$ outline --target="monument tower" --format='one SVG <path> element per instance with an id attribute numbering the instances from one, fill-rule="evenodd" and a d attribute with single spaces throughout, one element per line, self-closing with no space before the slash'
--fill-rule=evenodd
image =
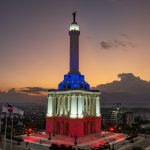
<path id="1" fill-rule="evenodd" d="M 79 70 L 79 37 L 80 33 L 79 26 L 76 21 L 76 12 L 75 12 L 71 15 L 73 15 L 73 21 L 71 25 L 70 26 L 69 32 L 70 40 L 70 64 L 69 73 L 65 75 L 64 74 L 64 79 L 58 86 L 58 90 L 49 90 L 48 93 L 48 103 L 46 121 L 46 131 L 48 134 L 59 135 L 64 135 L 74 137 L 81 137 L 92 134 L 96 134 L 101 132 L 101 125 L 100 102 L 100 95 L 99 91 L 94 91 L 90 89 L 90 85 L 84 80 L 84 75 L 81 74 Z"/>

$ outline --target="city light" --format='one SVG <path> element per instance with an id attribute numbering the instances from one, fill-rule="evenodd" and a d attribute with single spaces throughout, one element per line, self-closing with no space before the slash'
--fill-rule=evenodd
<path id="1" fill-rule="evenodd" d="M 114 132 L 115 130 L 112 126 L 111 128 L 110 126 L 109 131 Z"/>
<path id="2" fill-rule="evenodd" d="M 29 134 L 32 133 L 33 129 L 32 128 L 28 128 L 28 132 Z"/>

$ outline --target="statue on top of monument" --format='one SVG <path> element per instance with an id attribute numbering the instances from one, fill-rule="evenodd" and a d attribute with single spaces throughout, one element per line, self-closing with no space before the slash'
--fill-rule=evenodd
<path id="1" fill-rule="evenodd" d="M 76 23 L 75 19 L 76 21 L 76 15 L 77 11 L 76 11 L 72 13 L 73 17 L 73 23 Z"/>

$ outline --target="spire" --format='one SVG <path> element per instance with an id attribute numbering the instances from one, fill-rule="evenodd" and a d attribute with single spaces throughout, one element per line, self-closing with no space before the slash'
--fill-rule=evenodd
<path id="1" fill-rule="evenodd" d="M 78 12 L 74 12 L 72 13 L 73 17 L 73 22 L 70 26 L 70 32 L 69 30 L 70 40 L 70 68 L 69 72 L 72 73 L 79 73 L 79 37 L 80 33 L 79 29 L 79 25 L 77 24 L 75 18 L 76 20 L 76 13 Z"/>

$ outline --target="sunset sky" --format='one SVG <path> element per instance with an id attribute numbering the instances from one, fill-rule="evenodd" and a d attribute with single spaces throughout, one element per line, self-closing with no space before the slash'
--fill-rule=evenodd
<path id="1" fill-rule="evenodd" d="M 69 72 L 69 26 L 72 21 L 72 12 L 77 10 L 77 21 L 80 27 L 80 72 L 85 75 L 85 79 L 92 86 L 107 83 L 117 79 L 117 74 L 130 72 L 140 77 L 145 80 L 150 80 L 150 0 L 20 0 L 1 0 L 0 3 L 0 90 L 6 90 L 10 88 L 35 87 L 35 86 L 47 88 L 57 88 L 58 83 L 63 80 L 63 75 Z"/>

